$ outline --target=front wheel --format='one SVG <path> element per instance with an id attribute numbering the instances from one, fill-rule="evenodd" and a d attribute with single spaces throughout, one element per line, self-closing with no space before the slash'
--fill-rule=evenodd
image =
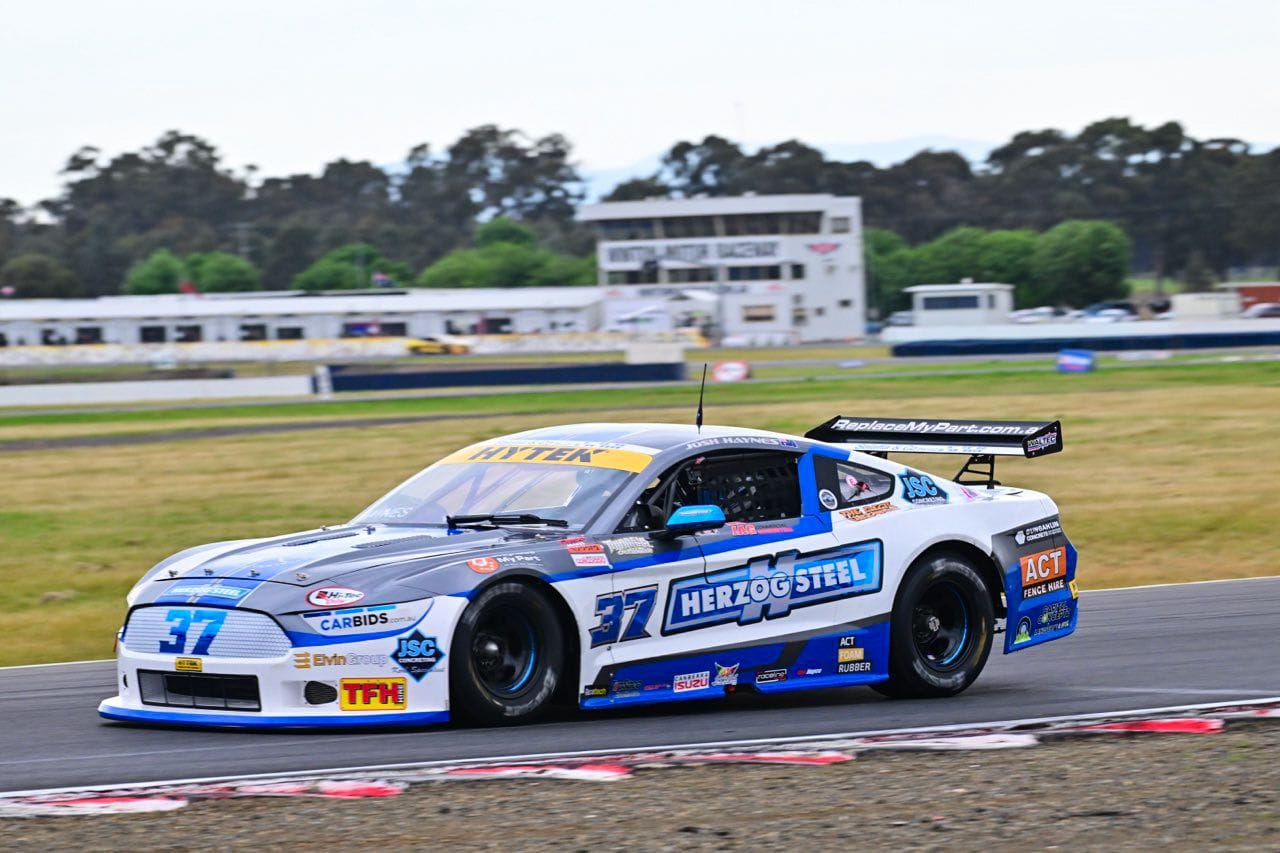
<path id="1" fill-rule="evenodd" d="M 890 633 L 889 680 L 872 686 L 884 695 L 903 698 L 943 697 L 960 693 L 975 680 L 985 665 L 992 646 L 994 615 L 992 600 L 981 577 L 968 559 L 956 553 L 942 552 L 925 558 L 912 566 L 902 584 L 891 616 Z"/>
<path id="2" fill-rule="evenodd" d="M 541 592 L 521 583 L 498 583 L 484 590 L 463 613 L 454 636 L 454 665 L 450 668 L 452 704 L 467 718 L 483 722 L 520 722 L 536 717 L 548 708 L 563 677 L 565 658 L 565 646 L 554 608 Z"/>

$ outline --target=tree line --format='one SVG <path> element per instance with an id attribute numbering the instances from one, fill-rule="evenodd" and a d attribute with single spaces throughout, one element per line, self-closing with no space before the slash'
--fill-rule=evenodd
<path id="1" fill-rule="evenodd" d="M 344 159 L 327 163 L 318 175 L 260 176 L 256 167 L 228 168 L 212 142 L 172 130 L 151 145 L 110 158 L 88 146 L 70 155 L 59 195 L 28 209 L 0 198 L 0 289 L 15 296 L 85 296 L 170 289 L 174 279 L 207 289 L 366 287 L 371 280 L 436 287 L 591 282 L 593 235 L 573 217 L 586 192 L 568 140 L 559 133 L 533 139 L 517 130 L 488 125 L 471 129 L 441 152 L 419 144 L 395 168 Z M 1280 149 L 1256 154 L 1240 139 L 1193 139 L 1176 121 L 1148 128 L 1119 117 L 1093 123 L 1075 135 L 1052 129 L 1020 132 L 977 165 L 954 152 L 922 151 L 891 167 L 833 160 L 796 139 L 750 151 L 718 135 L 672 145 L 655 173 L 620 183 L 606 200 L 817 192 L 861 196 L 868 233 L 868 268 L 887 305 L 906 284 L 936 279 L 934 259 L 962 251 L 973 257 L 974 229 L 987 230 L 987 255 L 1024 251 L 1066 222 L 1110 221 L 1128 238 L 1134 268 L 1205 283 L 1235 267 L 1280 265 Z M 1020 297 L 1059 296 L 1042 273 L 1027 273 L 1018 283 Z M 1081 304 L 1081 294 L 1068 293 L 1060 301 Z"/>
<path id="2" fill-rule="evenodd" d="M 965 280 L 1013 284 L 1015 303 L 1018 307 L 1051 306 L 1082 306 L 1125 297 L 1131 262 L 1131 242 L 1120 228 L 1104 220 L 1067 220 L 1039 234 L 1030 230 L 987 230 L 966 226 L 958 227 L 930 241 L 911 248 L 898 233 L 872 227 L 865 231 L 866 268 L 869 289 L 881 314 L 911 307 L 906 288 L 915 284 L 959 282 Z"/>

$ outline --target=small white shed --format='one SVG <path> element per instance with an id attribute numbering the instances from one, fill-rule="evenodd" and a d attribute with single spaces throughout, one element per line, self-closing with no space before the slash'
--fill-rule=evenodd
<path id="1" fill-rule="evenodd" d="M 1001 324 L 1009 322 L 1009 315 L 1013 309 L 1013 285 L 1000 283 L 965 283 L 952 284 L 926 284 L 906 288 L 905 292 L 911 294 L 913 302 L 913 318 L 915 326 L 945 326 Z"/>

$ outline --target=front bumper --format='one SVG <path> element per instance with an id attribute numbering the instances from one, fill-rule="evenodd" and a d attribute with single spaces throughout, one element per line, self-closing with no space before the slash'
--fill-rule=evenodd
<path id="1" fill-rule="evenodd" d="M 449 721 L 448 641 L 465 599 L 436 598 L 423 618 L 400 636 L 347 634 L 335 637 L 289 634 L 292 647 L 273 656 L 240 657 L 212 654 L 172 654 L 149 650 L 143 642 L 121 642 L 117 656 L 117 695 L 103 701 L 97 711 L 107 720 L 159 725 L 272 729 L 318 727 L 421 726 Z M 430 637 L 436 648 L 423 664 L 421 638 Z M 405 658 L 405 641 L 420 643 L 411 650 L 420 657 Z"/>

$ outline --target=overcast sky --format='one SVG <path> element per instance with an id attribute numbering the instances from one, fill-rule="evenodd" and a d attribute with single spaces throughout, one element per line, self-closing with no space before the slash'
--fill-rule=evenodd
<path id="1" fill-rule="evenodd" d="M 27 204 L 57 194 L 67 156 L 83 145 L 96 145 L 108 156 L 143 147 L 169 128 L 197 134 L 216 145 L 230 168 L 254 164 L 267 176 L 316 171 L 339 156 L 394 164 L 421 141 L 441 150 L 469 128 L 489 122 L 539 135 L 559 131 L 571 139 L 581 169 L 629 168 L 681 140 L 717 133 L 755 145 L 795 138 L 820 146 L 931 136 L 1003 141 L 1018 130 L 1054 127 L 1074 133 L 1092 120 L 1121 114 L 1145 124 L 1179 119 L 1195 137 L 1231 136 L 1270 146 L 1280 140 L 1280 0 L 1071 0 L 1067 2 L 916 0 L 731 0 L 532 2 L 388 0 L 217 0 L 200 4 L 130 0 L 19 0 L 4 5 L 0 43 L 0 195 Z"/>

